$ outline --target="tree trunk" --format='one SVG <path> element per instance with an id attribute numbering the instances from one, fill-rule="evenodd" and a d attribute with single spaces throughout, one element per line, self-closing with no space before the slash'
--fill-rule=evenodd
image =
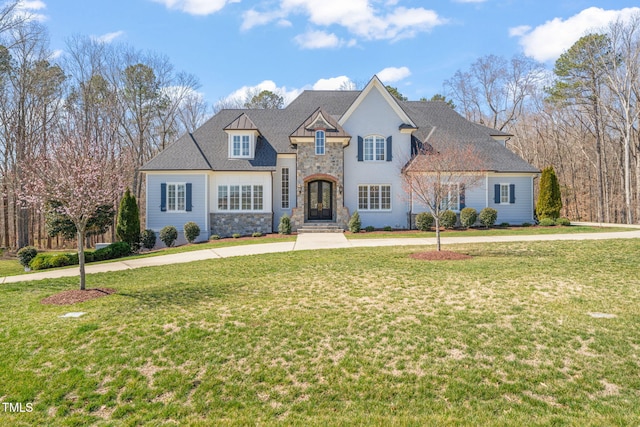
<path id="1" fill-rule="evenodd" d="M 77 233 L 78 241 L 78 256 L 79 262 L 80 284 L 80 290 L 86 290 L 85 265 L 85 256 L 84 252 L 85 240 L 85 227 L 83 226 L 78 227 L 78 235 Z"/>
<path id="2" fill-rule="evenodd" d="M 437 251 L 441 251 L 440 229 L 440 225 L 439 216 L 437 215 L 434 216 L 435 223 L 436 235 L 436 243 Z"/>

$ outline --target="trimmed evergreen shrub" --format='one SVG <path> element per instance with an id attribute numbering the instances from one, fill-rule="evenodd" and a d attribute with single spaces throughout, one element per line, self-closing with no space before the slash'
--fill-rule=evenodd
<path id="1" fill-rule="evenodd" d="M 454 228 L 457 222 L 457 217 L 456 213 L 450 210 L 445 210 L 447 211 L 443 212 L 440 220 L 440 224 L 447 229 L 451 229 Z"/>
<path id="2" fill-rule="evenodd" d="M 167 247 L 171 247 L 174 243 L 178 236 L 177 229 L 173 226 L 169 225 L 162 228 L 159 235 L 160 239 Z"/>
<path id="3" fill-rule="evenodd" d="M 356 210 L 352 215 L 348 223 L 348 227 L 350 232 L 355 233 L 359 233 L 361 229 L 361 220 L 358 212 Z"/>
<path id="4" fill-rule="evenodd" d="M 372 226 L 367 226 L 363 229 L 367 232 L 371 232 L 375 231 L 375 228 Z"/>
<path id="5" fill-rule="evenodd" d="M 532 225 L 532 224 L 528 222 L 525 222 L 520 225 L 523 227 L 531 227 Z"/>
<path id="6" fill-rule="evenodd" d="M 540 218 L 539 225 L 542 226 L 555 226 L 556 224 L 556 222 L 551 218 L 542 218 L 541 220 Z"/>
<path id="7" fill-rule="evenodd" d="M 554 220 L 559 217 L 562 206 L 562 201 L 559 184 L 555 173 L 553 167 L 549 166 L 543 170 L 540 180 L 540 188 L 539 195 L 536 207 L 536 212 L 539 219 L 550 218 Z"/>
<path id="8" fill-rule="evenodd" d="M 284 214 L 280 219 L 278 230 L 279 234 L 284 234 L 288 235 L 291 234 L 291 222 L 290 217 L 286 214 Z"/>
<path id="9" fill-rule="evenodd" d="M 150 229 L 147 229 L 142 232 L 141 239 L 142 246 L 147 249 L 152 249 L 155 247 L 157 239 L 156 235 L 154 231 Z"/>
<path id="10" fill-rule="evenodd" d="M 479 215 L 479 219 L 482 225 L 488 228 L 494 225 L 497 220 L 498 211 L 495 209 L 487 207 L 482 210 Z"/>
<path id="11" fill-rule="evenodd" d="M 478 214 L 476 209 L 470 207 L 466 207 L 461 210 L 460 215 L 460 220 L 462 227 L 468 228 L 474 225 L 477 220 Z"/>
<path id="12" fill-rule="evenodd" d="M 220 235 L 216 234 L 212 234 L 210 237 L 210 240 L 219 240 L 221 238 Z"/>
<path id="13" fill-rule="evenodd" d="M 235 239 L 239 238 L 242 236 L 238 233 L 234 233 L 233 235 L 232 233 L 232 237 Z"/>
<path id="14" fill-rule="evenodd" d="M 30 267 L 34 270 L 41 270 L 51 268 L 55 268 L 79 264 L 78 253 L 40 253 L 30 262 Z M 104 248 L 93 251 L 85 251 L 85 262 L 89 263 L 92 262 L 102 261 L 124 257 L 132 253 L 131 246 L 125 242 L 115 242 Z"/>
<path id="15" fill-rule="evenodd" d="M 416 216 L 416 226 L 418 230 L 423 231 L 429 231 L 432 226 L 434 222 L 434 218 L 432 214 L 428 212 L 424 212 L 419 214 Z"/>
<path id="16" fill-rule="evenodd" d="M 260 232 L 254 232 L 253 234 L 252 232 L 252 237 L 262 237 L 263 234 Z"/>
<path id="17" fill-rule="evenodd" d="M 393 228 L 390 226 L 385 226 L 384 225 L 383 230 L 387 232 L 393 231 Z"/>
<path id="18" fill-rule="evenodd" d="M 570 226 L 571 224 L 570 220 L 568 218 L 564 218 L 558 218 L 555 222 L 556 225 L 563 226 Z"/>
<path id="19" fill-rule="evenodd" d="M 200 234 L 200 227 L 194 222 L 191 221 L 186 223 L 185 224 L 183 228 L 186 240 L 190 243 L 194 243 L 193 242 Z"/>
<path id="20" fill-rule="evenodd" d="M 30 262 L 35 258 L 38 253 L 36 248 L 32 246 L 26 246 L 22 248 L 17 252 L 17 257 L 20 263 L 24 267 L 29 267 Z"/>
<path id="21" fill-rule="evenodd" d="M 501 224 L 500 222 L 500 227 L 506 227 L 504 228 L 510 227 L 510 223 L 506 222 L 502 222 Z"/>
<path id="22" fill-rule="evenodd" d="M 126 242 L 135 250 L 139 248 L 141 239 L 139 211 L 135 197 L 131 193 L 128 187 L 127 188 L 119 206 L 116 229 L 116 235 L 121 241 Z"/>

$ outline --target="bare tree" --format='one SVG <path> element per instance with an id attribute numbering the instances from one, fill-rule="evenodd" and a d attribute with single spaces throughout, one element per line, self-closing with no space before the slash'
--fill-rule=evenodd
<path id="1" fill-rule="evenodd" d="M 466 191 L 476 186 L 482 181 L 485 174 L 483 167 L 484 162 L 471 146 L 461 148 L 445 143 L 436 144 L 442 149 L 436 149 L 432 146 L 427 146 L 414 155 L 402 171 L 402 176 L 405 193 L 409 195 L 411 203 L 418 203 L 428 210 L 433 216 L 435 221 L 437 250 L 441 251 L 440 232 L 440 223 L 445 211 L 459 208 Z"/>

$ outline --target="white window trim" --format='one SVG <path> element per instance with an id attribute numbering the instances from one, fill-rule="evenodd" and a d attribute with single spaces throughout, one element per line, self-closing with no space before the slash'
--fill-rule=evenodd
<path id="1" fill-rule="evenodd" d="M 255 135 L 251 133 L 230 133 L 228 140 L 228 153 L 230 159 L 253 159 L 255 155 L 254 153 L 255 139 Z M 243 155 L 242 153 L 243 137 L 248 137 L 249 147 L 249 151 L 248 155 Z M 234 138 L 236 137 L 240 138 L 240 155 L 234 155 Z"/>
<path id="2" fill-rule="evenodd" d="M 500 183 L 500 205 L 509 205 L 510 203 L 510 183 Z M 505 188 L 506 186 L 506 201 L 503 201 L 503 188 Z"/>
<path id="3" fill-rule="evenodd" d="M 393 209 L 393 193 L 391 184 L 358 184 L 357 189 L 357 201 L 358 211 L 375 212 L 391 212 Z M 382 206 L 382 187 L 389 187 L 389 208 L 387 209 L 380 208 L 374 209 L 369 208 L 371 199 L 369 194 L 371 194 L 370 189 L 371 186 L 376 186 L 380 187 L 379 194 L 379 206 Z M 366 209 L 360 207 L 360 187 L 367 187 L 367 203 L 368 207 Z"/>
<path id="4" fill-rule="evenodd" d="M 265 207 L 266 206 L 265 199 L 265 184 L 221 184 L 217 186 L 216 195 L 216 211 L 226 213 L 255 213 L 266 212 Z M 239 187 L 239 196 L 238 203 L 239 209 L 231 209 L 231 188 L 236 186 Z M 218 202 L 220 195 L 220 187 L 226 187 L 227 191 L 227 209 L 221 209 Z M 251 187 L 249 193 L 251 208 L 249 209 L 242 209 L 243 203 L 243 187 L 247 187 Z M 262 209 L 255 209 L 254 207 L 256 204 L 255 195 L 256 187 L 262 187 Z"/>
<path id="5" fill-rule="evenodd" d="M 283 167 L 281 171 L 281 209 L 290 209 L 290 198 L 291 180 L 290 171 L 289 167 Z M 285 192 L 285 183 L 286 185 L 286 195 Z M 285 181 L 285 176 L 287 177 Z M 285 174 L 286 170 L 286 176 Z"/>
<path id="6" fill-rule="evenodd" d="M 385 137 L 381 135 L 375 134 L 371 134 L 373 135 L 368 135 L 363 138 L 363 145 L 362 150 L 363 162 L 385 162 L 387 154 L 387 142 Z M 378 138 L 382 140 L 383 146 L 382 159 L 376 159 L 376 143 Z M 367 152 L 366 147 L 367 143 L 367 139 L 372 139 L 372 159 L 367 159 L 366 154 Z"/>
<path id="7" fill-rule="evenodd" d="M 450 210 L 456 212 L 460 211 L 460 183 L 443 183 L 440 185 L 444 186 L 448 186 L 450 188 L 449 189 L 447 197 L 448 201 L 450 199 L 449 195 L 451 194 L 451 187 L 455 186 L 457 194 L 457 202 L 456 206 L 448 206 L 446 207 L 442 206 L 442 199 L 441 202 L 441 209 Z"/>
<path id="8" fill-rule="evenodd" d="M 187 213 L 186 206 L 187 198 L 186 193 L 187 189 L 186 188 L 186 182 L 166 182 L 166 213 Z M 185 208 L 182 210 L 174 209 L 170 209 L 170 203 L 169 194 L 171 186 L 175 187 L 176 195 L 176 201 L 175 206 L 177 207 L 179 205 L 178 200 L 178 187 L 180 186 L 184 187 L 184 204 L 183 204 Z"/>
<path id="9" fill-rule="evenodd" d="M 320 129 L 315 131 L 315 136 L 314 140 L 315 146 L 315 154 L 318 155 L 325 155 L 326 153 L 326 133 L 325 131 Z M 319 154 L 318 135 L 320 133 L 322 133 L 322 152 L 320 153 Z"/>

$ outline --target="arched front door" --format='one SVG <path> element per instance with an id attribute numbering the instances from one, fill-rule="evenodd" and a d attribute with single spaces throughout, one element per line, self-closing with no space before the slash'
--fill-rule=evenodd
<path id="1" fill-rule="evenodd" d="M 318 180 L 309 182 L 307 187 L 308 203 L 308 220 L 332 220 L 333 206 L 333 183 L 329 181 Z"/>

